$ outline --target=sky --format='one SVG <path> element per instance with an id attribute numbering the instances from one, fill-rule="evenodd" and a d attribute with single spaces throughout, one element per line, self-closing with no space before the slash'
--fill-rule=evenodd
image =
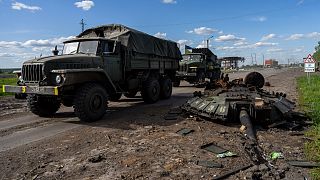
<path id="1" fill-rule="evenodd" d="M 84 18 L 85 28 L 89 28 L 105 24 L 117 23 L 125 25 L 158 37 L 175 41 L 179 43 L 183 54 L 185 45 L 193 47 L 206 47 L 205 41 L 209 38 L 209 47 L 218 57 L 239 56 L 247 58 L 245 64 L 251 64 L 253 60 L 262 65 L 264 59 L 275 59 L 282 63 L 292 63 L 303 62 L 303 58 L 314 52 L 314 48 L 320 39 L 320 15 L 319 11 L 320 5 L 320 0 L 195 0 L 67 0 L 0 0 L 0 68 L 7 68 L 20 67 L 24 61 L 37 57 L 51 55 L 51 51 L 56 44 L 61 51 L 62 42 L 78 35 L 81 31 L 80 21 Z"/>

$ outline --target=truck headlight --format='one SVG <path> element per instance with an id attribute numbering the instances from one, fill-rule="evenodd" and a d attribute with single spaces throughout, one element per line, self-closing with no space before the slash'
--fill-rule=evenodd
<path id="1" fill-rule="evenodd" d="M 56 78 L 56 83 L 59 84 L 63 81 L 63 79 L 61 75 L 57 75 Z"/>
<path id="2" fill-rule="evenodd" d="M 22 76 L 19 76 L 18 79 L 20 82 L 23 82 L 23 80 Z"/>

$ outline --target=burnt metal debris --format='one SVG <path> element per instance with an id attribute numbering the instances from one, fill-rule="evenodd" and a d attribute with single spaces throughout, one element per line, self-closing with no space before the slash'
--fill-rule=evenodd
<path id="1" fill-rule="evenodd" d="M 207 85 L 203 94 L 200 92 L 195 92 L 193 97 L 180 107 L 187 112 L 205 118 L 212 120 L 228 121 L 230 122 L 241 121 L 242 124 L 247 127 L 246 132 L 249 137 L 255 139 L 255 134 L 252 130 L 252 126 L 251 122 L 260 124 L 261 125 L 269 125 L 277 122 L 284 121 L 292 123 L 296 125 L 303 125 L 304 120 L 308 118 L 301 113 L 299 113 L 294 111 L 295 103 L 287 99 L 285 93 L 279 92 L 269 92 L 263 89 L 262 88 L 265 82 L 264 76 L 257 72 L 251 72 L 246 76 L 244 80 L 241 78 L 230 81 L 225 81 L 222 79 L 209 83 Z"/>

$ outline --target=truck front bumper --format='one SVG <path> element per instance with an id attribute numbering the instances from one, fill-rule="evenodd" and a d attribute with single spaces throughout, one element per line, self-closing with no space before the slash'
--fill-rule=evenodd
<path id="1" fill-rule="evenodd" d="M 197 75 L 197 73 L 186 73 L 180 72 L 176 74 L 176 76 L 181 77 L 196 77 Z"/>
<path id="2" fill-rule="evenodd" d="M 3 92 L 21 93 L 30 94 L 34 94 L 51 95 L 56 95 L 56 97 L 59 93 L 58 87 L 56 86 L 17 86 L 7 85 L 3 85 Z"/>

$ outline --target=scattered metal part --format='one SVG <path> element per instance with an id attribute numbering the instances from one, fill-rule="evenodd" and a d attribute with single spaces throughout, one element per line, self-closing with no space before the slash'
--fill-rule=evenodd
<path id="1" fill-rule="evenodd" d="M 237 156 L 237 154 L 230 151 L 226 151 L 228 152 L 222 153 L 217 155 L 216 157 L 221 158 L 229 157 L 233 157 Z"/>
<path id="2" fill-rule="evenodd" d="M 177 134 L 184 135 L 184 136 L 189 134 L 193 132 L 194 132 L 194 130 L 185 128 L 182 129 L 176 132 Z"/>
<path id="3" fill-rule="evenodd" d="M 208 151 L 212 152 L 216 154 L 220 154 L 229 151 L 218 146 L 213 143 L 209 143 L 209 144 L 202 145 L 200 148 L 200 149 L 204 149 Z"/>
<path id="4" fill-rule="evenodd" d="M 224 179 L 239 172 L 247 169 L 253 166 L 254 165 L 250 164 L 248 165 L 247 165 L 237 168 L 230 170 L 223 174 L 219 176 L 213 177 L 214 180 Z"/>
<path id="5" fill-rule="evenodd" d="M 197 161 L 196 164 L 200 166 L 211 168 L 222 168 L 223 166 L 222 164 L 211 161 L 210 161 L 200 160 L 202 161 Z"/>
<path id="6" fill-rule="evenodd" d="M 305 161 L 287 161 L 288 164 L 292 166 L 303 167 L 311 168 L 314 167 L 320 167 L 320 163 Z"/>
<path id="7" fill-rule="evenodd" d="M 245 108 L 241 109 L 239 117 L 241 124 L 246 127 L 245 130 L 246 135 L 251 139 L 255 141 L 257 140 L 256 138 L 256 134 L 251 122 L 250 117 L 245 109 L 243 109 Z"/>

